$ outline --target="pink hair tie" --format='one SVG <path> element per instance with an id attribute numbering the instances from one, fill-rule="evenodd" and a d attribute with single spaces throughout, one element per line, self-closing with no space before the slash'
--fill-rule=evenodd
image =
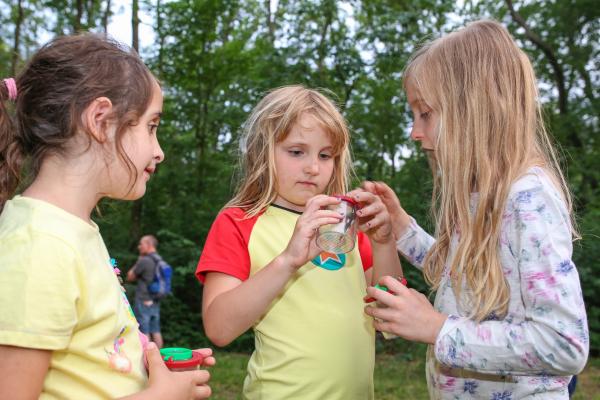
<path id="1" fill-rule="evenodd" d="M 17 87 L 14 78 L 6 78 L 8 79 L 3 79 L 3 81 L 6 87 L 8 92 L 8 96 L 9 100 L 14 101 L 12 102 L 16 101 L 17 95 Z"/>

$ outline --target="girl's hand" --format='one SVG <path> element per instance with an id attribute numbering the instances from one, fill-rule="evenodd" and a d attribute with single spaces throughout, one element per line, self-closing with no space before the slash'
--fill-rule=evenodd
<path id="1" fill-rule="evenodd" d="M 358 223 L 358 228 L 367 234 L 371 240 L 377 243 L 388 243 L 394 240 L 392 232 L 392 225 L 389 213 L 386 207 L 378 195 L 361 189 L 355 189 L 346 195 L 357 201 L 360 206 L 357 211 Z"/>
<path id="2" fill-rule="evenodd" d="M 316 245 L 315 240 L 318 228 L 323 225 L 338 223 L 343 217 L 337 212 L 321 208 L 331 205 L 338 204 L 341 200 L 334 197 L 323 195 L 317 195 L 308 200 L 304 212 L 299 218 L 295 226 L 293 234 L 286 248 L 282 254 L 286 264 L 296 269 L 299 268 L 318 255 L 321 251 Z"/>
<path id="3" fill-rule="evenodd" d="M 375 194 L 378 196 L 386 207 L 391 219 L 394 234 L 396 240 L 400 238 L 406 229 L 410 224 L 410 217 L 402 207 L 398 198 L 393 190 L 386 184 L 382 182 L 378 182 L 364 181 L 361 186 L 366 191 Z"/>
<path id="4" fill-rule="evenodd" d="M 203 360 L 202 365 L 208 367 L 213 366 L 216 364 L 216 360 L 212 355 L 213 353 L 211 348 L 203 348 L 199 349 L 195 349 L 194 351 L 198 352 L 203 356 Z"/>
<path id="5" fill-rule="evenodd" d="M 204 370 L 172 372 L 167 368 L 156 345 L 151 342 L 146 349 L 146 356 L 148 361 L 149 373 L 149 385 L 144 398 L 155 399 L 190 400 L 197 400 L 209 398 L 211 394 L 211 388 L 207 385 L 210 375 L 208 371 Z M 205 350 L 200 351 L 205 352 Z"/>
<path id="6" fill-rule="evenodd" d="M 378 303 L 379 307 L 365 307 L 365 313 L 381 321 L 374 320 L 375 330 L 392 333 L 405 339 L 430 344 L 434 344 L 441 329 L 448 315 L 436 312 L 428 299 L 421 293 L 413 289 L 409 289 L 396 279 L 387 275 L 378 282 L 388 288 L 388 292 L 372 287 L 367 287 L 367 295 L 374 298 Z"/>

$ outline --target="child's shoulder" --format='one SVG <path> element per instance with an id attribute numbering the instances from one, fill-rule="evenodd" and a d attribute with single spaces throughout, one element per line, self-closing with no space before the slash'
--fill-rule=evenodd
<path id="1" fill-rule="evenodd" d="M 248 214 L 247 210 L 243 208 L 239 207 L 225 207 L 218 213 L 214 221 L 213 226 L 235 226 L 240 227 L 244 226 L 249 227 L 253 226 L 256 222 L 258 218 L 262 213 L 253 216 Z"/>
<path id="2" fill-rule="evenodd" d="M 519 204 L 529 204 L 536 199 L 542 199 L 549 200 L 553 202 L 564 203 L 563 197 L 558 188 L 557 184 L 550 173 L 543 168 L 535 166 L 529 169 L 512 184 L 508 198 L 509 203 L 518 208 Z"/>
<path id="3" fill-rule="evenodd" d="M 95 224 L 91 225 L 59 208 L 43 201 L 20 196 L 16 197 L 7 202 L 0 218 L 0 238 L 5 242 L 15 241 L 30 246 L 67 249 L 72 248 L 72 243 L 77 242 L 82 238 L 97 235 L 98 229 Z"/>
<path id="4" fill-rule="evenodd" d="M 55 267 L 60 268 L 79 259 L 78 253 L 75 249 L 74 243 L 77 239 L 77 233 L 64 233 L 65 229 L 61 219 L 52 218 L 39 210 L 27 200 L 13 199 L 5 205 L 0 221 L 0 264 L 9 265 L 13 268 L 31 269 L 43 259 L 45 268 Z M 51 260 L 60 262 L 50 262 Z"/>
<path id="5" fill-rule="evenodd" d="M 218 213 L 217 218 L 228 218 L 243 219 L 247 219 L 247 215 L 246 211 L 242 208 L 238 207 L 227 207 L 225 208 L 224 208 Z"/>

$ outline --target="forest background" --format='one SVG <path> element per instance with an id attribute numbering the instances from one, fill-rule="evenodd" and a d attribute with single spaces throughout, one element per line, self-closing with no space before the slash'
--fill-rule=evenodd
<path id="1" fill-rule="evenodd" d="M 350 125 L 356 173 L 355 186 L 364 180 L 383 180 L 394 188 L 407 211 L 430 228 L 429 210 L 432 180 L 425 157 L 408 137 L 411 121 L 401 81 L 403 66 L 418 44 L 475 19 L 492 17 L 504 23 L 533 61 L 541 89 L 541 96 L 549 129 L 561 151 L 561 160 L 575 198 L 575 206 L 582 239 L 575 243 L 574 257 L 581 279 L 590 323 L 592 356 L 600 356 L 600 273 L 600 215 L 599 64 L 600 8 L 595 0 L 522 1 L 375 0 L 358 1 L 272 0 L 134 0 L 116 4 L 114 0 L 0 0 L 0 76 L 15 76 L 29 55 L 54 35 L 85 31 L 112 33 L 114 19 L 126 9 L 130 14 L 131 39 L 126 43 L 137 49 L 162 83 L 165 95 L 164 114 L 158 134 L 167 158 L 149 184 L 145 198 L 134 202 L 102 201 L 97 219 L 109 250 L 124 272 L 137 260 L 136 244 L 141 234 L 154 233 L 160 241 L 159 252 L 174 266 L 174 295 L 164 301 L 162 312 L 163 331 L 167 344 L 194 347 L 210 345 L 203 333 L 200 311 L 201 287 L 193 275 L 207 232 L 218 211 L 231 196 L 236 182 L 237 148 L 241 125 L 253 106 L 270 88 L 297 83 L 331 90 Z M 426 293 L 428 289 L 420 273 L 404 263 L 410 285 Z M 225 349 L 248 352 L 254 347 L 250 331 Z M 387 352 L 403 351 L 406 341 L 378 345 Z"/>

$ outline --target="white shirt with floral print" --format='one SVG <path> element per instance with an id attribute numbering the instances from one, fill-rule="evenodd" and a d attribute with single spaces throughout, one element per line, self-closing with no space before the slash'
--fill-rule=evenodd
<path id="1" fill-rule="evenodd" d="M 510 288 L 510 302 L 507 316 L 501 320 L 491 318 L 478 323 L 466 317 L 467 313 L 454 296 L 447 264 L 434 304 L 436 311 L 449 315 L 433 346 L 429 346 L 427 358 L 427 380 L 431 399 L 475 399 L 512 400 L 528 398 L 543 399 L 568 399 L 567 387 L 572 375 L 582 370 L 586 362 L 589 348 L 589 336 L 587 320 L 578 273 L 572 260 L 572 240 L 569 217 L 564 200 L 541 168 L 532 168 L 512 185 L 504 213 L 500 242 L 500 258 L 506 279 Z M 413 221 L 410 226 L 397 243 L 397 247 L 415 267 L 422 268 L 423 259 L 435 240 Z M 454 236 L 451 245 L 449 259 L 453 256 L 457 242 Z M 477 202 L 477 194 L 471 201 Z"/>

